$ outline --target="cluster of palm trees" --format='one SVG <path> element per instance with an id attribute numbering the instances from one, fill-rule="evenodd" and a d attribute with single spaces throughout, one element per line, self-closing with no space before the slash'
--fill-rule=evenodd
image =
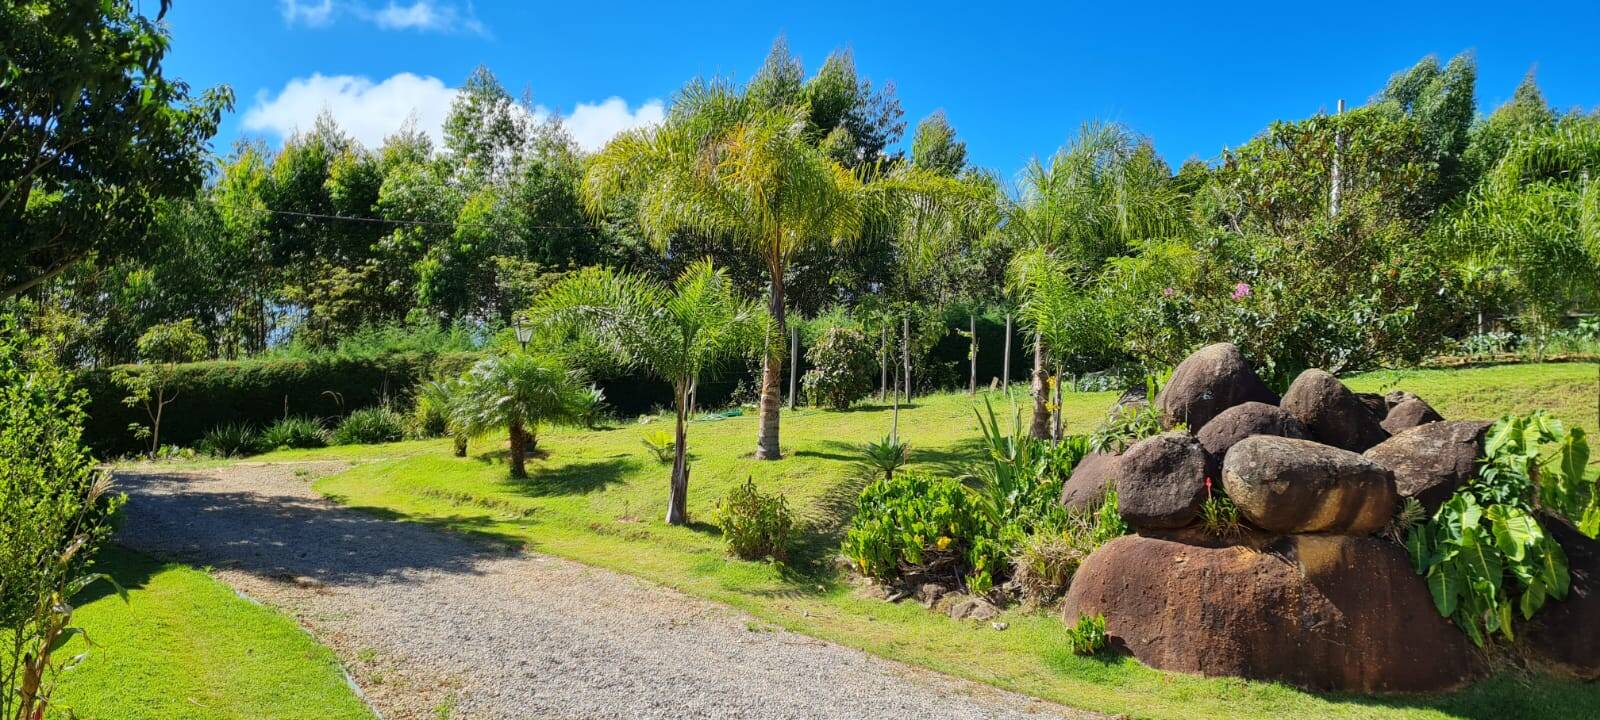
<path id="1" fill-rule="evenodd" d="M 636 275 L 592 267 L 561 280 L 538 296 L 528 316 L 554 336 L 594 341 L 624 362 L 672 384 L 677 427 L 667 521 L 684 524 L 688 480 L 687 427 L 698 378 L 718 364 L 759 353 L 762 363 L 755 459 L 780 458 L 779 415 L 787 337 L 785 275 L 795 253 L 822 243 L 850 243 L 870 231 L 895 237 L 908 272 L 939 264 L 979 243 L 1006 243 L 1015 250 L 1010 284 L 1023 323 L 1035 337 L 1035 435 L 1060 434 L 1045 392 L 1047 368 L 1059 374 L 1082 334 L 1095 331 L 1075 310 L 1081 283 L 1132 243 L 1167 230 L 1184 213 L 1180 195 L 1170 188 L 1166 167 L 1138 137 L 1115 125 L 1091 125 L 1050 161 L 1032 163 L 1015 193 L 1003 193 L 992 177 L 976 173 L 957 175 L 912 163 L 850 171 L 825 152 L 808 130 L 805 107 L 773 106 L 718 82 L 694 82 L 681 91 L 664 123 L 620 134 L 593 158 L 582 185 L 585 202 L 594 214 L 631 213 L 639 228 L 665 253 L 679 232 L 730 238 L 764 263 L 770 285 L 764 305 L 739 296 L 726 274 L 709 259 L 694 263 L 670 286 Z M 513 476 L 525 476 L 522 454 L 533 445 L 539 423 L 567 418 L 582 395 L 580 378 L 544 354 L 491 357 L 461 379 L 452 425 L 459 435 L 496 427 L 510 428 Z"/>

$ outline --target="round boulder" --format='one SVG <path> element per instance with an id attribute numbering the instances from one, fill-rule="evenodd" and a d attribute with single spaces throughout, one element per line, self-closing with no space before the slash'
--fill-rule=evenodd
<path id="1" fill-rule="evenodd" d="M 1399 433 L 1419 426 L 1444 420 L 1444 418 L 1422 399 L 1413 396 L 1399 403 L 1389 410 L 1381 425 L 1386 431 L 1392 434 Z"/>
<path id="2" fill-rule="evenodd" d="M 1118 461 L 1122 455 L 1107 453 L 1091 453 L 1080 460 L 1063 487 L 1060 503 L 1068 508 L 1079 509 L 1087 509 L 1098 505 L 1103 499 L 1107 490 L 1118 474 Z"/>
<path id="3" fill-rule="evenodd" d="M 1368 450 L 1364 455 L 1390 471 L 1394 477 L 1397 492 L 1402 497 L 1415 497 L 1430 515 L 1452 496 L 1461 485 L 1477 475 L 1479 458 L 1483 455 L 1485 435 L 1492 423 L 1480 421 L 1441 421 L 1418 426 L 1399 433 Z"/>
<path id="4" fill-rule="evenodd" d="M 1325 444 L 1356 452 L 1363 452 L 1387 438 L 1388 434 L 1381 426 L 1379 417 L 1372 412 L 1364 402 L 1332 375 L 1319 369 L 1309 369 L 1299 375 L 1284 395 L 1281 405 L 1305 425 L 1311 438 Z"/>
<path id="5" fill-rule="evenodd" d="M 1367 535 L 1386 527 L 1394 513 L 1398 498 L 1392 473 L 1377 463 L 1361 455 L 1312 441 L 1255 434 L 1234 445 L 1223 462 L 1222 484 L 1246 520 L 1265 530 L 1280 533 L 1325 533 Z"/>
<path id="6" fill-rule="evenodd" d="M 1115 480 L 1120 514 L 1132 526 L 1143 529 L 1163 529 L 1183 527 L 1193 521 L 1205 498 L 1205 481 L 1208 476 L 1208 458 L 1196 439 L 1184 432 L 1168 432 L 1141 440 L 1128 448 L 1119 461 Z"/>
<path id="7" fill-rule="evenodd" d="M 1200 429 L 1197 438 L 1210 457 L 1221 459 L 1233 445 L 1251 435 L 1262 434 L 1304 439 L 1307 435 L 1304 426 L 1292 415 L 1278 406 L 1253 401 L 1237 405 L 1222 412 Z"/>
<path id="8" fill-rule="evenodd" d="M 1354 692 L 1435 692 L 1459 687 L 1478 672 L 1476 656 L 1465 635 L 1437 613 L 1423 579 L 1412 571 L 1403 549 L 1373 538 L 1310 535 L 1274 538 L 1262 548 L 1197 546 L 1153 537 L 1127 536 L 1111 541 L 1088 557 L 1075 575 L 1063 605 L 1063 620 L 1071 624 L 1081 615 L 1104 614 L 1110 645 L 1152 667 L 1172 671 L 1280 682 L 1319 691 Z"/>
<path id="9" fill-rule="evenodd" d="M 1562 600 L 1550 599 L 1520 631 L 1521 638 L 1534 656 L 1561 671 L 1588 680 L 1600 679 L 1600 543 L 1584 535 L 1565 521 L 1542 512 L 1538 520 L 1562 548 L 1567 557 L 1571 581 L 1567 597 Z"/>
<path id="10" fill-rule="evenodd" d="M 1156 399 L 1164 427 L 1169 429 L 1183 422 L 1193 431 L 1198 430 L 1223 411 L 1241 403 L 1253 401 L 1276 405 L 1278 398 L 1258 377 L 1235 345 L 1228 343 L 1219 343 L 1204 347 L 1184 359 L 1174 370 L 1169 380 Z"/>

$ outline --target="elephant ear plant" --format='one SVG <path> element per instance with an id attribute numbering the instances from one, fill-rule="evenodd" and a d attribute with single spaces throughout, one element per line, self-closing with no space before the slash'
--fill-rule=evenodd
<path id="1" fill-rule="evenodd" d="M 1454 621 L 1480 647 L 1497 631 L 1508 641 L 1514 640 L 1514 615 L 1529 619 L 1550 599 L 1565 599 L 1571 580 L 1566 554 L 1539 520 L 1541 510 L 1576 519 L 1583 534 L 1595 536 L 1600 517 L 1595 489 L 1585 478 L 1589 450 L 1583 433 L 1539 412 L 1525 417 L 1505 417 L 1489 431 L 1479 475 L 1460 489 L 1425 523 L 1412 527 L 1405 540 L 1417 573 L 1425 575 L 1438 612 Z"/>
<path id="2" fill-rule="evenodd" d="M 672 441 L 673 462 L 666 522 L 679 525 L 688 523 L 686 500 L 688 482 L 687 425 L 699 377 L 725 362 L 763 350 L 770 319 L 760 305 L 740 297 L 726 273 L 707 259 L 691 264 L 670 287 L 644 277 L 590 267 L 558 282 L 537 298 L 531 314 L 556 331 L 590 337 L 614 353 L 620 361 L 651 373 L 672 384 L 676 414 L 675 432 Z"/>

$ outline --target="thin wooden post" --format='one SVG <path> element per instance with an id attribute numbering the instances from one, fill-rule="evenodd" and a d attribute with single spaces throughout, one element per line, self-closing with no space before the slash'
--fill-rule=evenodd
<path id="1" fill-rule="evenodd" d="M 912 384 L 911 361 L 909 352 L 910 336 L 909 314 L 902 318 L 903 339 L 902 346 L 902 356 L 904 371 L 903 376 L 904 382 L 906 403 L 910 402 L 912 398 Z"/>
<path id="2" fill-rule="evenodd" d="M 977 377 L 977 359 L 978 345 L 976 333 L 975 313 L 969 313 L 969 334 L 970 338 L 969 361 L 969 385 L 968 396 L 975 396 Z"/>
<path id="3" fill-rule="evenodd" d="M 1335 135 L 1334 154 L 1331 165 L 1330 216 L 1335 217 L 1339 214 L 1341 202 L 1341 158 L 1344 148 L 1344 139 L 1342 128 L 1335 127 Z M 1336 116 L 1342 116 L 1345 104 L 1343 99 L 1338 99 Z"/>
<path id="4" fill-rule="evenodd" d="M 788 406 L 790 410 L 795 410 L 796 404 L 799 342 L 797 325 L 791 325 L 790 376 Z"/>
<path id="5" fill-rule="evenodd" d="M 1007 312 L 1005 319 L 1005 332 L 1002 377 L 1002 389 L 1009 394 L 1010 375 L 1011 363 L 1011 349 L 1013 332 L 1011 312 Z"/>

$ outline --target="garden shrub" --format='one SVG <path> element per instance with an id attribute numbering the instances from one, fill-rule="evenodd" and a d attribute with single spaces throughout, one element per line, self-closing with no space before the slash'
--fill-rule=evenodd
<path id="1" fill-rule="evenodd" d="M 753 560 L 769 557 L 781 561 L 787 559 L 787 550 L 793 526 L 793 519 L 784 496 L 777 494 L 762 494 L 756 488 L 752 479 L 747 478 L 746 482 L 721 499 L 714 508 L 712 522 L 720 528 L 731 551 L 739 558 Z"/>
<path id="2" fill-rule="evenodd" d="M 976 495 L 956 478 L 938 478 L 916 471 L 903 471 L 869 483 L 859 496 L 858 509 L 844 540 L 843 552 L 864 575 L 885 581 L 897 579 L 905 567 L 938 568 L 965 581 L 974 592 L 986 592 L 1006 564 L 1005 553 L 998 539 L 999 528 L 992 524 L 988 515 L 977 507 Z"/>
<path id="3" fill-rule="evenodd" d="M 871 392 L 878 369 L 875 347 L 860 330 L 846 326 L 836 326 L 825 329 L 806 352 L 806 358 L 811 368 L 804 375 L 803 384 L 809 400 L 815 405 L 825 405 L 834 409 L 845 409 Z"/>
<path id="4" fill-rule="evenodd" d="M 664 465 L 673 463 L 675 459 L 676 439 L 673 432 L 669 430 L 658 430 L 645 434 L 641 439 L 642 443 L 652 454 L 658 463 Z"/>
<path id="5" fill-rule="evenodd" d="M 215 457 L 224 458 L 238 457 L 255 453 L 258 449 L 258 435 L 253 427 L 244 422 L 232 422 L 218 425 L 203 436 L 196 446 L 201 453 Z"/>
<path id="6" fill-rule="evenodd" d="M 1076 623 L 1067 628 L 1065 636 L 1070 650 L 1076 655 L 1087 656 L 1096 655 L 1108 647 L 1105 616 L 1101 614 L 1094 615 L 1080 615 Z"/>
<path id="7" fill-rule="evenodd" d="M 74 597 L 88 585 L 105 577 L 88 572 L 96 553 L 110 534 L 109 519 L 124 499 L 110 494 L 111 475 L 96 470 L 96 463 L 82 442 L 82 393 L 73 391 L 68 375 L 54 363 L 50 347 L 41 337 L 22 337 L 10 317 L 0 318 L 0 475 L 0 632 L 6 639 L 0 654 L 0 718 L 43 718 L 52 688 L 61 671 L 76 659 L 55 657 L 56 650 L 81 631 L 71 626 Z"/>
<path id="8" fill-rule="evenodd" d="M 892 436 L 887 436 L 880 442 L 872 442 L 867 444 L 863 451 L 864 463 L 874 471 L 880 472 L 887 478 L 891 478 L 896 470 L 907 464 L 910 444 Z"/>
<path id="9" fill-rule="evenodd" d="M 1103 500 L 1091 509 L 1066 511 L 1059 526 L 1044 526 L 1037 529 L 1019 544 L 1010 557 L 1012 565 L 1012 582 L 1023 599 L 1034 604 L 1043 604 L 1053 601 L 1065 592 L 1078 568 L 1087 557 L 1104 544 L 1131 531 L 1118 512 L 1116 491 L 1109 488 Z"/>
<path id="10" fill-rule="evenodd" d="M 327 443 L 327 432 L 316 419 L 300 416 L 281 418 L 265 428 L 259 436 L 258 447 L 262 452 L 283 448 L 300 449 L 324 447 Z"/>
<path id="11" fill-rule="evenodd" d="M 1428 522 L 1414 526 L 1405 538 L 1415 570 L 1425 576 L 1439 614 L 1452 619 L 1477 644 L 1483 646 L 1497 630 L 1507 641 L 1514 639 L 1512 624 L 1516 613 L 1529 620 L 1549 599 L 1564 600 L 1572 582 L 1564 550 L 1539 522 L 1536 508 L 1544 508 L 1574 519 L 1582 532 L 1591 537 L 1600 534 L 1600 496 L 1585 478 L 1589 453 L 1582 429 L 1568 428 L 1540 411 L 1528 416 L 1503 418 L 1490 429 L 1479 474 L 1444 503 Z M 1542 448 L 1549 444 L 1556 447 L 1546 456 Z"/>
<path id="12" fill-rule="evenodd" d="M 405 426 L 404 419 L 398 413 L 386 406 L 376 406 L 358 410 L 345 417 L 333 432 L 330 439 L 333 445 L 372 444 L 398 441 L 404 437 Z"/>

